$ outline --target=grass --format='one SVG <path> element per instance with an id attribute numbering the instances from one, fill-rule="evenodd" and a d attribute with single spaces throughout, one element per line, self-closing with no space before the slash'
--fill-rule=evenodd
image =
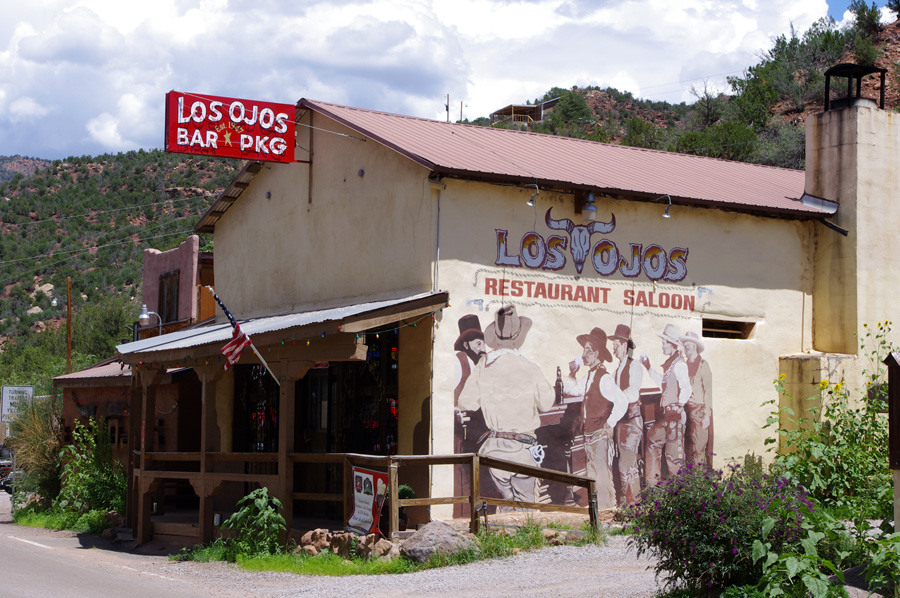
<path id="1" fill-rule="evenodd" d="M 13 514 L 13 519 L 16 524 L 27 527 L 37 527 L 55 530 L 69 530 L 79 533 L 91 533 L 98 534 L 111 526 L 105 511 L 90 511 L 83 513 L 53 509 L 49 509 L 42 511 L 35 511 L 28 509 L 18 509 Z"/>
<path id="2" fill-rule="evenodd" d="M 240 567 L 250 571 L 273 571 L 308 575 L 331 576 L 364 575 L 397 574 L 412 572 L 421 568 L 407 559 L 399 558 L 388 560 L 352 558 L 345 559 L 332 553 L 325 552 L 316 556 L 285 553 L 274 555 L 247 558 L 239 556 L 236 562 Z"/>
<path id="3" fill-rule="evenodd" d="M 232 561 L 242 568 L 252 571 L 271 571 L 310 575 L 333 576 L 399 574 L 440 567 L 465 564 L 481 560 L 509 557 L 521 551 L 535 550 L 549 546 L 550 542 L 544 535 L 544 528 L 534 523 L 528 523 L 512 532 L 505 528 L 483 531 L 476 536 L 474 547 L 449 555 L 434 555 L 428 562 L 421 564 L 402 557 L 388 560 L 353 557 L 346 559 L 326 551 L 315 556 L 294 552 L 285 552 L 280 554 L 251 556 L 234 554 L 226 541 L 217 540 L 206 546 L 198 546 L 169 557 L 175 560 L 190 560 L 202 562 L 219 561 Z M 575 544 L 580 545 L 605 542 L 605 534 L 594 532 L 589 525 L 583 527 Z"/>

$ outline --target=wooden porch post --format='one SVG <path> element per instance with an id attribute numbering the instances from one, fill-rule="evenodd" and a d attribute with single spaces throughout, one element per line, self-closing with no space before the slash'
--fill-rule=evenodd
<path id="1" fill-rule="evenodd" d="M 139 382 L 139 375 L 134 367 L 132 369 L 129 408 L 129 425 L 127 475 L 126 525 L 136 532 L 137 520 L 137 506 L 139 493 L 135 470 L 139 472 L 142 466 L 140 460 L 140 424 L 142 412 L 143 392 Z"/>
<path id="2" fill-rule="evenodd" d="M 296 386 L 294 378 L 281 374 L 289 368 L 279 368 L 275 370 L 280 377 L 278 435 L 278 486 L 276 494 L 283 506 L 282 514 L 285 520 L 286 529 L 282 541 L 286 542 L 289 538 L 294 515 L 293 502 L 293 491 L 294 487 L 293 478 L 294 470 L 293 463 L 288 456 L 295 451 L 295 432 L 294 428 L 295 414 L 295 392 Z"/>
<path id="3" fill-rule="evenodd" d="M 157 385 L 161 376 L 161 370 L 142 369 L 134 371 L 139 376 L 142 393 L 139 436 L 139 463 L 138 478 L 135 482 L 137 487 L 137 510 L 135 515 L 137 527 L 135 535 L 138 544 L 145 544 L 152 536 L 151 508 L 152 502 L 151 495 L 159 483 L 151 483 L 146 474 L 147 463 L 146 453 L 154 450 L 153 441 L 154 437 L 153 430 L 155 414 L 155 397 Z"/>
<path id="4" fill-rule="evenodd" d="M 312 361 L 283 359 L 279 362 L 271 363 L 272 372 L 279 377 L 278 440 L 278 482 L 273 494 L 282 502 L 282 516 L 284 517 L 286 529 L 282 541 L 289 539 L 294 516 L 293 502 L 294 484 L 294 467 L 289 455 L 295 451 L 295 440 L 296 432 L 294 428 L 296 396 L 296 381 L 302 378 L 313 365 Z"/>
<path id="5" fill-rule="evenodd" d="M 219 485 L 207 483 L 207 474 L 213 470 L 206 453 L 216 451 L 218 446 L 216 399 L 216 383 L 224 373 L 224 368 L 218 363 L 214 365 L 194 366 L 195 371 L 202 384 L 201 397 L 200 440 L 200 478 L 195 490 L 199 499 L 199 508 L 198 533 L 200 543 L 207 544 L 213 540 L 215 531 L 213 502 L 215 491 Z"/>

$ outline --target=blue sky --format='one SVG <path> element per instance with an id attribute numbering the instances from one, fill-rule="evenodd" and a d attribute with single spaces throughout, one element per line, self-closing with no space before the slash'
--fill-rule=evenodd
<path id="1" fill-rule="evenodd" d="M 444 119 L 446 96 L 450 95 L 450 117 L 474 119 L 506 105 L 537 99 L 552 87 L 610 86 L 653 101 L 692 102 L 691 88 L 727 90 L 726 78 L 756 64 L 775 36 L 788 33 L 792 25 L 799 34 L 828 13 L 841 22 L 848 0 L 492 0 L 0 0 L 0 155 L 24 155 L 50 159 L 162 147 L 165 93 L 170 90 L 289 103 L 305 98 L 428 118 Z"/>
<path id="2" fill-rule="evenodd" d="M 844 13 L 848 8 L 851 0 L 828 0 L 828 15 L 838 21 L 842 19 Z"/>
<path id="3" fill-rule="evenodd" d="M 844 12 L 847 10 L 850 4 L 850 0 L 828 0 L 828 15 L 835 19 L 836 21 L 840 21 L 843 17 Z M 879 7 L 883 7 L 885 3 L 884 1 L 878 1 L 874 3 Z M 872 0 L 866 0 L 868 5 L 872 5 Z"/>

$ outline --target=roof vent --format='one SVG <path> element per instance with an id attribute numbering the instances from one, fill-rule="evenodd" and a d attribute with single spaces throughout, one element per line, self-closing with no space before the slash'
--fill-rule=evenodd
<path id="1" fill-rule="evenodd" d="M 876 107 L 875 100 L 861 96 L 861 82 L 863 77 L 870 74 L 880 73 L 880 102 L 877 107 L 884 109 L 885 91 L 885 76 L 888 69 L 849 63 L 842 63 L 832 67 L 825 71 L 825 99 L 824 110 L 839 109 L 851 106 L 857 106 Z M 847 78 L 847 94 L 845 98 L 841 98 L 830 101 L 830 83 L 831 77 L 842 77 Z M 854 80 L 856 82 L 854 95 L 853 84 Z"/>

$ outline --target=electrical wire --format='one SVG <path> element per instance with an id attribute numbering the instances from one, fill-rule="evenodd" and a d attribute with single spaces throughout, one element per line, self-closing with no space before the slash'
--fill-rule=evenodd
<path id="1" fill-rule="evenodd" d="M 178 235 L 184 235 L 193 231 L 191 230 L 182 230 L 148 237 L 144 237 L 136 240 L 130 239 L 120 241 L 99 246 L 88 247 L 83 249 L 66 252 L 59 252 L 35 258 L 23 258 L 26 259 L 40 259 L 40 257 L 53 257 L 59 253 L 66 254 L 70 254 L 66 258 L 47 264 L 42 264 L 28 270 L 20 271 L 12 278 L 4 281 L 0 281 L 0 285 L 12 284 L 20 281 L 20 274 L 30 274 L 42 270 L 46 270 L 50 268 L 64 263 L 68 261 L 78 253 L 84 253 L 117 245 L 136 244 L 156 239 Z M 0 262 L 0 264 L 7 263 L 13 262 Z"/>
<path id="2" fill-rule="evenodd" d="M 214 195 L 199 195 L 186 198 L 176 199 L 168 199 L 157 202 L 146 204 L 141 204 L 119 208 L 115 208 L 107 210 L 102 210 L 75 215 L 41 220 L 22 222 L 10 222 L 0 221 L 0 226 L 25 226 L 41 224 L 51 222 L 57 222 L 77 218 L 84 218 L 134 209 L 153 207 L 168 203 L 185 202 L 211 198 Z"/>

